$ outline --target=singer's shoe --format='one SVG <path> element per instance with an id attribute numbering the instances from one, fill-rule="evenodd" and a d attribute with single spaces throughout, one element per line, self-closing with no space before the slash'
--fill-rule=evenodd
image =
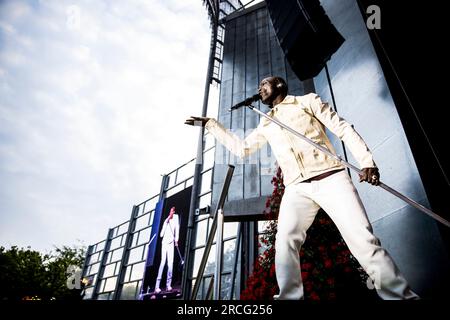
<path id="1" fill-rule="evenodd" d="M 166 289 L 168 290 L 166 291 L 172 291 L 173 288 L 170 286 L 169 285 Z"/>
<path id="2" fill-rule="evenodd" d="M 157 294 L 161 292 L 161 289 L 159 288 L 155 288 L 155 293 L 157 293 Z"/>

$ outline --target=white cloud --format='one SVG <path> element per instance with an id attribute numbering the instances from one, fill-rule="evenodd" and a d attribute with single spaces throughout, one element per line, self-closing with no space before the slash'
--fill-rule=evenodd
<path id="1" fill-rule="evenodd" d="M 0 245 L 30 246 L 37 249 L 51 249 L 51 245 L 72 244 L 81 238 L 87 244 L 102 240 L 109 227 L 128 219 L 133 205 L 159 192 L 160 174 L 170 171 L 195 156 L 198 130 L 183 124 L 185 117 L 201 112 L 205 76 L 210 36 L 206 10 L 199 1 L 148 1 L 55 1 L 32 2 L 5 1 L 0 4 L 0 177 Z"/>

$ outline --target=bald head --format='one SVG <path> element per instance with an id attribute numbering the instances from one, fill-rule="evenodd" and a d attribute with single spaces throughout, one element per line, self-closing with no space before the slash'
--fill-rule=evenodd
<path id="1" fill-rule="evenodd" d="M 271 107 L 280 103 L 286 97 L 288 90 L 287 84 L 283 78 L 275 76 L 271 76 L 273 77 L 268 77 L 264 79 L 260 82 L 259 89 L 259 93 L 261 97 L 261 101 L 265 104 Z"/>

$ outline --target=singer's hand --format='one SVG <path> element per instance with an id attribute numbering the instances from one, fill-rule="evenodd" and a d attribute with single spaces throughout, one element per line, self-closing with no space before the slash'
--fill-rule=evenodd
<path id="1" fill-rule="evenodd" d="M 374 167 L 375 168 L 363 168 L 362 171 L 362 175 L 360 175 L 360 182 L 365 181 L 373 185 L 378 185 L 379 183 L 379 178 L 380 176 L 378 168 Z"/>
<path id="2" fill-rule="evenodd" d="M 191 116 L 191 117 L 185 120 L 185 124 L 195 126 L 200 126 L 204 127 L 206 124 L 210 119 L 211 118 L 205 117 L 199 117 Z"/>

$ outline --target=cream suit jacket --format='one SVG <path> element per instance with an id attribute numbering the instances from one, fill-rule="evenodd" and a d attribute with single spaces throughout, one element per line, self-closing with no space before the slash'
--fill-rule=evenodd
<path id="1" fill-rule="evenodd" d="M 225 128 L 212 117 L 205 126 L 210 133 L 233 154 L 243 158 L 254 152 L 268 142 L 283 172 L 285 186 L 295 182 L 299 182 L 326 172 L 345 167 L 338 161 L 265 118 L 261 118 L 259 125 L 243 140 Z M 325 126 L 345 143 L 359 164 L 361 168 L 376 167 L 372 154 L 366 144 L 350 123 L 339 117 L 337 113 L 331 109 L 328 103 L 324 103 L 318 95 L 312 93 L 302 96 L 293 96 L 289 95 L 279 104 L 274 106 L 267 114 L 273 117 L 329 150 L 335 154 L 335 150 L 325 132 Z"/>

